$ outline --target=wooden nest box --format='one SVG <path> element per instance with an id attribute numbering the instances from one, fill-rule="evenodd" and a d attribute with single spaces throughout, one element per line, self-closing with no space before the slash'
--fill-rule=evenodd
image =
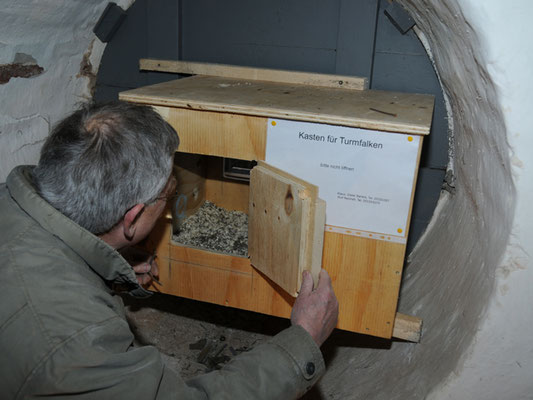
<path id="1" fill-rule="evenodd" d="M 169 61 L 141 60 L 141 68 L 190 74 L 194 76 L 122 92 L 120 100 L 151 105 L 178 131 L 180 142 L 176 165 L 182 216 L 192 215 L 207 200 L 227 210 L 237 210 L 248 214 L 248 257 L 180 244 L 173 240 L 173 225 L 170 211 L 159 222 L 146 244 L 157 252 L 162 286 L 155 284 L 154 290 L 179 296 L 288 318 L 300 284 L 302 269 L 310 269 L 315 277 L 322 266 L 330 274 L 340 307 L 338 328 L 384 338 L 396 337 L 407 340 L 419 341 L 421 320 L 397 313 L 397 304 L 423 136 L 429 134 L 433 112 L 434 96 L 367 90 L 367 80 L 363 78 Z M 231 175 L 232 166 L 250 165 L 240 178 Z"/>

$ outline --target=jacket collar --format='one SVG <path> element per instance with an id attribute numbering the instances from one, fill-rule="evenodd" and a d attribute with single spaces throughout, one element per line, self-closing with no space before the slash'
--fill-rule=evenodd
<path id="1" fill-rule="evenodd" d="M 152 294 L 140 286 L 137 281 L 133 269 L 119 253 L 105 242 L 77 224 L 52 206 L 38 194 L 33 184 L 32 174 L 33 166 L 18 166 L 7 177 L 6 183 L 11 196 L 23 210 L 27 213 L 46 230 L 60 239 L 75 252 L 103 279 L 126 287 L 129 293 L 136 297 L 146 297 Z"/>

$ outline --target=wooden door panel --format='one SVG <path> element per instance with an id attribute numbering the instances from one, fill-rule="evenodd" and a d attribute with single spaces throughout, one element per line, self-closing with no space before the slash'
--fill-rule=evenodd
<path id="1" fill-rule="evenodd" d="M 249 253 L 252 265 L 291 295 L 296 296 L 301 284 L 303 270 L 310 270 L 316 282 L 321 265 L 325 214 L 325 202 L 317 198 L 318 189 L 314 186 L 262 162 L 251 171 L 249 214 Z"/>

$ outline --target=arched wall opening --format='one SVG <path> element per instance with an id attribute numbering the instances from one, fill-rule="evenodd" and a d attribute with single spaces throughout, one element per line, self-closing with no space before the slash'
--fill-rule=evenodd
<path id="1" fill-rule="evenodd" d="M 314 395 L 322 398 L 387 399 L 425 398 L 459 366 L 483 320 L 495 287 L 495 272 L 504 254 L 511 230 L 515 204 L 515 191 L 512 178 L 506 129 L 497 91 L 487 71 L 481 42 L 463 12 L 460 1 L 452 0 L 444 3 L 436 0 L 401 0 L 402 4 L 416 21 L 420 36 L 431 55 L 447 99 L 450 122 L 453 126 L 452 155 L 449 166 L 454 179 L 449 181 L 455 190 L 443 192 L 429 226 L 411 254 L 404 278 L 400 300 L 400 311 L 420 316 L 424 321 L 423 341 L 419 344 L 394 343 L 388 348 L 366 348 L 357 342 L 338 334 L 328 346 L 329 369 Z M 47 8 L 36 1 L 26 0 L 23 5 L 6 7 L 7 22 L 0 40 L 6 50 L 0 61 L 4 64 L 14 63 L 16 53 L 29 54 L 45 72 L 31 78 L 14 77 L 1 87 L 2 95 L 2 124 L 0 168 L 4 179 L 12 166 L 23 163 L 36 163 L 38 150 L 51 125 L 67 113 L 80 98 L 88 97 L 104 46 L 92 37 L 91 30 L 106 3 L 95 5 L 65 2 Z M 20 26 L 24 18 L 31 18 L 36 24 Z M 38 16 L 30 11 L 31 5 L 42 11 Z M 124 1 L 121 5 L 125 8 L 132 2 Z M 49 28 L 44 34 L 43 25 Z"/>
<path id="2" fill-rule="evenodd" d="M 505 249 L 513 214 L 513 184 L 511 179 L 505 128 L 499 107 L 497 93 L 486 70 L 477 37 L 470 27 L 458 4 L 451 2 L 444 5 L 429 1 L 405 1 L 400 2 L 417 22 L 416 31 L 431 56 L 447 100 L 448 122 L 453 133 L 450 137 L 447 179 L 447 190 L 442 191 L 436 213 L 411 255 L 404 275 L 399 308 L 401 312 L 419 316 L 424 320 L 423 339 L 420 344 L 369 342 L 366 338 L 338 333 L 329 341 L 326 351 L 330 367 L 319 385 L 319 390 L 309 394 L 308 398 L 319 397 L 337 399 L 351 398 L 402 399 L 410 397 L 423 398 L 454 369 L 472 341 L 494 288 L 495 270 Z M 192 53 L 205 58 L 192 60 L 230 63 L 237 58 L 214 47 L 215 54 Z M 256 65 L 270 67 L 280 67 L 276 65 Z M 117 46 L 121 53 L 124 44 Z M 351 385 L 357 381 L 357 390 Z"/>

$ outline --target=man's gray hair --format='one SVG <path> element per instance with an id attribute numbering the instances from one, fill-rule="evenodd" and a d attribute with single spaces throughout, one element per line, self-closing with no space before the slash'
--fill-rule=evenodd
<path id="1" fill-rule="evenodd" d="M 121 220 L 125 213 L 136 204 L 149 203 L 155 200 L 163 189 L 171 173 L 173 156 L 179 144 L 178 136 L 174 129 L 151 107 L 121 102 L 115 102 L 100 105 L 86 104 L 58 124 L 47 139 L 42 149 L 39 163 L 34 170 L 35 183 L 41 196 L 62 213 L 92 233 L 101 234 L 108 231 Z"/>

